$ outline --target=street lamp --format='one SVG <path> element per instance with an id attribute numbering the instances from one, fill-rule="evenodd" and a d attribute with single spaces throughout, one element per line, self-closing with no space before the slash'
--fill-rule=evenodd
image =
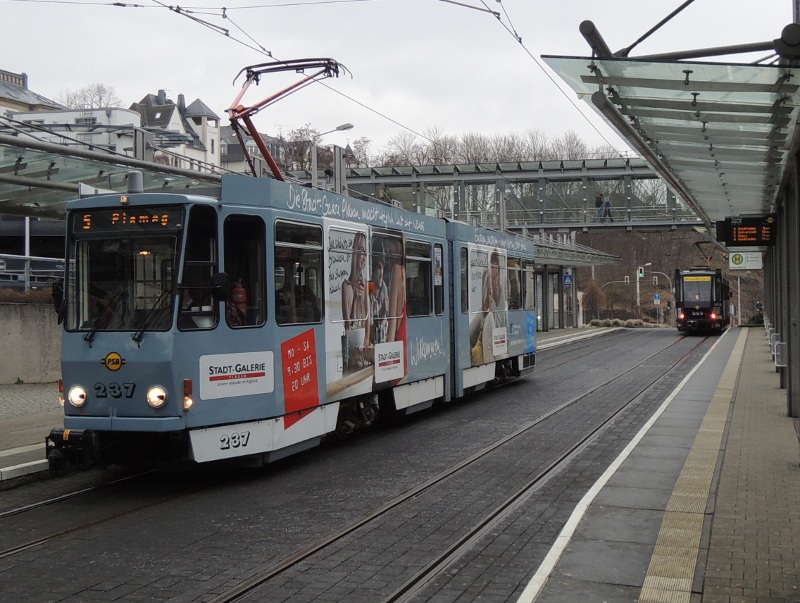
<path id="1" fill-rule="evenodd" d="M 352 123 L 344 123 L 331 130 L 318 134 L 311 139 L 311 186 L 316 188 L 317 184 L 317 151 L 316 149 L 318 140 L 325 135 L 333 132 L 350 130 L 354 127 Z"/>

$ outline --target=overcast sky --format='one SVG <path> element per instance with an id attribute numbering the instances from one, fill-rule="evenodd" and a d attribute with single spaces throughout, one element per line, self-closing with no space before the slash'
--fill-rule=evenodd
<path id="1" fill-rule="evenodd" d="M 580 101 L 541 60 L 542 55 L 588 56 L 590 51 L 578 28 L 582 20 L 592 20 L 613 51 L 628 46 L 681 4 L 682 0 L 459 0 L 459 4 L 437 0 L 190 0 L 184 8 L 194 17 L 228 30 L 229 37 L 149 0 L 119 8 L 109 2 L 42 0 L 0 0 L 4 24 L 0 44 L 0 69 L 29 75 L 29 89 L 55 100 L 60 94 L 97 83 L 113 86 L 124 107 L 163 88 L 173 101 L 182 93 L 188 104 L 199 97 L 227 124 L 226 111 L 242 86 L 243 79 L 232 80 L 243 67 L 271 60 L 253 48 L 263 47 L 279 60 L 329 56 L 352 72 L 304 89 L 263 110 L 254 120 L 261 132 L 273 135 L 309 124 L 321 133 L 349 121 L 356 128 L 326 136 L 325 142 L 342 145 L 363 136 L 372 140 L 372 153 L 406 128 L 420 134 L 434 127 L 453 136 L 473 131 L 489 135 L 537 130 L 553 138 L 573 130 L 592 147 L 611 144 L 621 151 L 627 148 L 586 104 Z M 779 36 L 783 27 L 792 20 L 792 0 L 697 0 L 634 50 L 631 56 L 687 49 L 768 41 Z M 242 99 L 244 105 L 252 105 L 298 78 L 268 75 Z M 736 58 L 743 63 L 761 59 L 765 53 Z M 221 19 L 223 4 L 228 18 Z M 484 7 L 500 13 L 499 19 Z M 521 45 L 509 30 L 522 38 Z"/>

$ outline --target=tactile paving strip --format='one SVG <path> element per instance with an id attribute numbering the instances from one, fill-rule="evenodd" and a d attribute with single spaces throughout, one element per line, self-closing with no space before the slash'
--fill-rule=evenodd
<path id="1" fill-rule="evenodd" d="M 706 505 L 743 353 L 747 330 L 742 329 L 703 420 L 695 441 L 678 479 L 669 501 L 639 599 L 639 603 L 690 603 L 691 589 L 698 555 Z"/>

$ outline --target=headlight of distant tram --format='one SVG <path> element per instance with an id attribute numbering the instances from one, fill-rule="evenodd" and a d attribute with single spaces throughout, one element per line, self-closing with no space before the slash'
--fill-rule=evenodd
<path id="1" fill-rule="evenodd" d="M 81 407 L 85 404 L 87 397 L 86 391 L 83 387 L 79 386 L 74 386 L 69 389 L 68 395 L 68 399 L 70 403 L 75 407 Z"/>
<path id="2" fill-rule="evenodd" d="M 160 386 L 152 386 L 147 393 L 147 402 L 154 408 L 159 409 L 165 405 L 167 400 L 167 394 L 164 388 Z"/>

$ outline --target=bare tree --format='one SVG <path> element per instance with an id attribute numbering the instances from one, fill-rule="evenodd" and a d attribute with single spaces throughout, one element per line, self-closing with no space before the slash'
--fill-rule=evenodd
<path id="1" fill-rule="evenodd" d="M 421 145 L 423 148 L 423 157 L 420 157 L 428 164 L 441 165 L 455 162 L 455 154 L 458 144 L 457 139 L 452 136 L 446 134 L 438 127 L 434 127 L 425 131 L 424 136 L 426 142 Z"/>
<path id="2" fill-rule="evenodd" d="M 582 303 L 585 310 L 592 316 L 599 318 L 599 313 L 601 309 L 606 303 L 606 298 L 605 293 L 597 284 L 595 280 L 591 280 L 587 282 L 583 292 Z"/>
<path id="3" fill-rule="evenodd" d="M 311 141 L 315 139 L 319 134 L 318 130 L 312 128 L 310 124 L 305 124 L 304 126 L 290 130 L 286 138 L 283 142 L 284 151 L 282 155 L 284 157 L 285 169 L 292 170 L 303 170 L 310 169 L 310 155 Z"/>
<path id="4" fill-rule="evenodd" d="M 568 131 L 561 137 L 556 139 L 552 142 L 551 146 L 552 152 L 557 156 L 554 158 L 571 160 L 580 159 L 586 159 L 589 155 L 589 151 L 585 142 L 573 131 Z"/>
<path id="5" fill-rule="evenodd" d="M 485 135 L 478 133 L 472 132 L 463 134 L 460 139 L 459 150 L 458 155 L 462 163 L 485 163 L 490 161 L 490 142 Z"/>
<path id="6" fill-rule="evenodd" d="M 517 134 L 512 132 L 506 135 L 496 135 L 489 140 L 490 154 L 494 162 L 510 162 L 526 160 L 528 159 L 526 151 L 527 150 L 525 141 Z"/>
<path id="7" fill-rule="evenodd" d="M 370 164 L 369 147 L 373 140 L 365 137 L 361 137 L 352 142 L 351 148 L 358 167 L 368 167 Z"/>
<path id="8" fill-rule="evenodd" d="M 549 142 L 546 136 L 541 132 L 537 130 L 529 130 L 527 133 L 526 148 L 525 157 L 531 161 L 539 161 L 551 159 L 549 147 Z"/>
<path id="9" fill-rule="evenodd" d="M 419 160 L 424 154 L 421 143 L 418 142 L 417 136 L 407 131 L 404 131 L 390 139 L 382 155 L 381 163 L 386 166 L 409 165 L 421 165 Z"/>
<path id="10" fill-rule="evenodd" d="M 482 163 L 523 161 L 572 160 L 619 157 L 619 152 L 609 146 L 591 148 L 573 131 L 568 131 L 560 137 L 552 139 L 537 130 L 529 130 L 523 135 L 513 132 L 502 135 L 488 136 L 479 132 L 470 132 L 455 136 L 445 134 L 438 128 L 433 127 L 420 136 L 405 131 L 392 138 L 376 159 L 377 164 L 386 166 L 446 164 L 453 163 Z"/>
<path id="11" fill-rule="evenodd" d="M 61 92 L 56 100 L 63 105 L 71 109 L 88 109 L 118 107 L 123 103 L 117 96 L 114 87 L 99 83 L 95 83 L 75 91 L 66 90 Z"/>
<path id="12" fill-rule="evenodd" d="M 589 157 L 599 159 L 603 159 L 616 158 L 620 157 L 620 152 L 616 150 L 613 146 L 607 145 L 596 147 L 589 152 Z"/>

